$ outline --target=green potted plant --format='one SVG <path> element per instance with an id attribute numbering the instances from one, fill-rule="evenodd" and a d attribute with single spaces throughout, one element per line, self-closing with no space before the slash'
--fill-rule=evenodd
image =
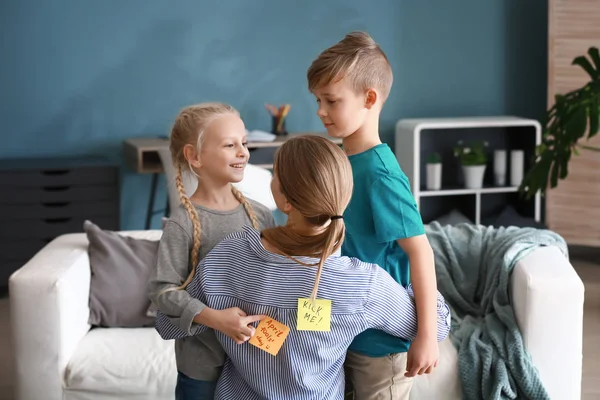
<path id="1" fill-rule="evenodd" d="M 557 187 L 559 179 L 565 179 L 568 174 L 568 164 L 573 154 L 578 155 L 580 150 L 600 152 L 600 148 L 579 142 L 587 135 L 588 140 L 595 136 L 600 131 L 600 54 L 598 48 L 591 46 L 588 50 L 589 59 L 585 56 L 576 57 L 571 64 L 581 67 L 590 77 L 590 81 L 580 88 L 564 94 L 555 95 L 555 103 L 547 112 L 543 122 L 544 128 L 542 142 L 536 149 L 536 153 L 533 165 L 527 172 L 519 188 L 520 193 L 529 198 L 540 191 L 542 195 L 546 193 L 548 185 L 552 188 Z"/>
<path id="2" fill-rule="evenodd" d="M 485 150 L 489 143 L 482 141 L 478 141 L 474 142 L 469 145 L 464 145 L 463 141 L 459 141 L 454 149 L 454 155 L 458 158 L 463 170 L 465 188 L 474 189 L 482 188 L 483 184 L 483 180 L 488 160 L 487 155 Z"/>
<path id="3" fill-rule="evenodd" d="M 439 153 L 433 152 L 428 155 L 426 161 L 426 186 L 427 190 L 441 190 L 442 166 L 441 157 Z"/>

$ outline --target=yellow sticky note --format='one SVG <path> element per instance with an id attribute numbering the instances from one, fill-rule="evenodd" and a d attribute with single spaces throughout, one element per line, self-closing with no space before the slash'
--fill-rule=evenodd
<path id="1" fill-rule="evenodd" d="M 260 322 L 256 329 L 255 335 L 249 340 L 249 343 L 275 356 L 282 346 L 290 331 L 289 327 L 271 318 L 268 318 L 261 321 Z"/>
<path id="2" fill-rule="evenodd" d="M 298 298 L 298 307 L 297 330 L 318 331 L 330 331 L 331 319 L 331 300 L 317 299 L 313 302 L 310 298 Z"/>

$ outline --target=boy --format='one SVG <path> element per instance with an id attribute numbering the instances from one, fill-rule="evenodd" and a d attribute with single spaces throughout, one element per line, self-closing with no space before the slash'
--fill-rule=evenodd
<path id="1" fill-rule="evenodd" d="M 439 351 L 436 336 L 436 296 L 437 290 L 433 252 L 426 237 L 422 221 L 407 180 L 390 148 L 380 140 L 378 127 L 380 113 L 390 91 L 393 79 L 391 67 L 385 54 L 367 33 L 352 32 L 338 43 L 322 52 L 309 68 L 307 74 L 309 89 L 315 96 L 319 107 L 317 113 L 331 137 L 342 138 L 344 148 L 351 162 L 354 178 L 354 190 L 352 199 L 344 215 L 347 232 L 342 249 L 343 254 L 368 262 L 376 263 L 389 272 L 393 278 L 405 287 L 412 281 L 417 309 L 418 331 L 416 339 L 411 343 L 375 330 L 368 330 L 356 337 L 349 349 L 346 360 L 349 377 L 354 387 L 356 399 L 408 399 L 414 376 L 430 372 L 437 366 Z"/>

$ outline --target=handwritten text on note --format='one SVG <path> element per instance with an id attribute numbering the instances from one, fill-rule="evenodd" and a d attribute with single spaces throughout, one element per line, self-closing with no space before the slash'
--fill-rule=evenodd
<path id="1" fill-rule="evenodd" d="M 290 331 L 289 327 L 271 318 L 266 318 L 260 322 L 256 329 L 255 335 L 249 340 L 249 343 L 275 356 L 282 346 Z"/>
<path id="2" fill-rule="evenodd" d="M 317 299 L 313 302 L 311 299 L 301 298 L 298 301 L 298 313 L 297 328 L 298 330 L 321 331 L 330 331 L 331 317 L 331 300 Z"/>

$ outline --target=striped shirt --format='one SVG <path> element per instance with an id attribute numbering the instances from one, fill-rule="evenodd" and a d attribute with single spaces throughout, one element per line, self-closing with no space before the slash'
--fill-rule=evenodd
<path id="1" fill-rule="evenodd" d="M 185 290 L 215 310 L 238 307 L 249 315 L 264 314 L 288 326 L 291 331 L 276 357 L 248 343 L 237 345 L 231 339 L 220 332 L 214 332 L 228 357 L 217 385 L 215 399 L 313 399 L 324 400 L 343 399 L 345 383 L 343 365 L 347 349 L 356 335 L 370 327 L 410 340 L 414 339 L 417 330 L 416 313 L 412 291 L 401 286 L 385 271 L 376 265 L 364 263 L 356 259 L 341 256 L 338 252 L 325 261 L 317 298 L 332 300 L 331 332 L 301 331 L 296 330 L 298 299 L 310 297 L 316 276 L 316 267 L 306 267 L 284 256 L 268 252 L 262 245 L 260 232 L 246 226 L 243 231 L 231 234 L 214 248 L 202 261 L 193 280 Z M 176 339 L 209 329 L 194 323 L 187 332 L 172 324 L 166 316 L 159 313 L 155 327 L 163 339 Z M 450 311 L 442 296 L 438 292 L 438 341 L 446 338 L 450 329 Z M 315 264 L 318 259 L 298 256 L 300 262 Z"/>

